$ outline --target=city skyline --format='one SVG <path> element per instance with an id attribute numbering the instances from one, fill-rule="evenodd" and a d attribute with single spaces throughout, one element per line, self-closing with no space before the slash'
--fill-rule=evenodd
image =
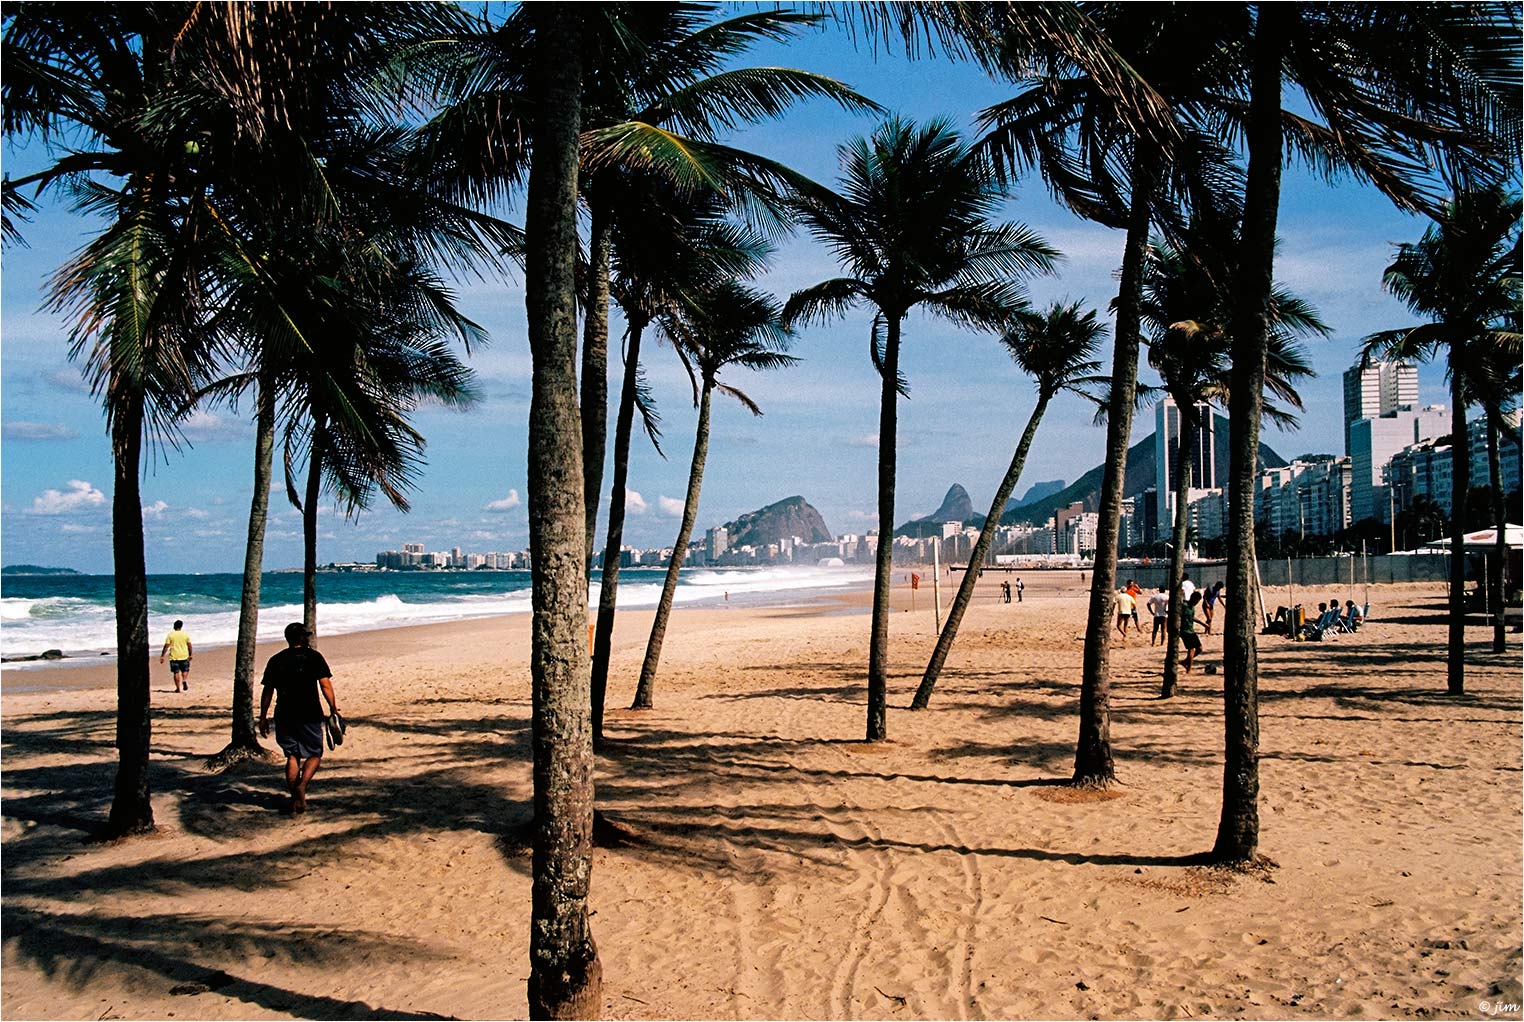
<path id="1" fill-rule="evenodd" d="M 40 309 L 42 284 L 92 227 L 49 204 L 23 232 L 31 248 L 6 248 L 0 388 L 4 559 L 98 571 L 110 565 L 110 460 L 100 407 L 66 357 L 67 322 Z M 829 328 L 806 328 L 794 343 L 802 365 L 782 372 L 735 380 L 766 413 L 757 420 L 730 402 L 717 402 L 710 465 L 699 515 L 699 531 L 791 493 L 803 494 L 838 532 L 863 532 L 874 520 L 877 381 L 865 351 L 869 319 L 859 314 Z M 527 545 L 525 449 L 529 367 L 521 281 L 459 282 L 462 308 L 491 332 L 493 344 L 469 360 L 480 374 L 481 404 L 465 414 L 426 408 L 416 420 L 430 444 L 411 516 L 380 507 L 352 523 L 323 508 L 319 553 L 322 562 L 355 560 L 414 536 L 432 545 L 447 537 L 510 549 Z M 1300 434 L 1266 433 L 1266 441 L 1286 456 L 1338 449 L 1343 372 L 1364 335 L 1410 321 L 1405 309 L 1380 290 L 1380 275 L 1398 242 L 1416 239 L 1425 225 L 1364 186 L 1323 184 L 1299 168 L 1288 168 L 1276 277 L 1318 306 L 1335 337 L 1309 345 L 1321 375 L 1304 388 L 1308 407 Z M 1031 385 L 991 339 L 913 315 L 907 324 L 904 370 L 911 392 L 901 411 L 898 522 L 927 514 L 952 482 L 966 486 L 978 509 L 986 506 L 1033 398 Z M 186 450 L 162 449 L 149 468 L 143 487 L 149 571 L 240 571 L 253 456 L 249 406 L 200 410 L 186 423 Z M 1012 92 L 969 66 L 857 53 L 839 31 L 753 49 L 748 61 L 799 66 L 836 75 L 889 107 L 915 119 L 948 113 L 967 130 L 975 110 Z M 631 453 L 629 542 L 645 547 L 670 545 L 676 534 L 693 421 L 687 378 L 671 352 L 657 346 L 646 361 L 646 374 L 663 415 L 665 462 L 641 440 Z M 1087 223 L 1058 208 L 1037 179 L 1025 179 L 1007 206 L 1007 216 L 1030 224 L 1067 255 L 1058 275 L 1030 283 L 1034 304 L 1079 297 L 1108 316 L 1122 235 Z M 835 183 L 835 146 L 875 123 L 819 104 L 738 134 L 735 141 L 776 157 L 825 183 Z M 1103 459 L 1104 433 L 1083 401 L 1065 396 L 1053 402 L 1022 481 L 1075 477 Z M 762 285 L 780 296 L 837 272 L 824 250 L 799 237 L 783 243 Z M 300 529 L 277 472 L 265 560 L 272 568 L 300 564 Z M 40 161 L 35 147 L 6 147 L 7 165 L 17 174 Z M 1420 366 L 1424 389 L 1438 391 L 1442 369 Z M 1146 413 L 1135 426 L 1134 442 L 1153 429 Z M 623 329 L 615 309 L 613 334 Z"/>

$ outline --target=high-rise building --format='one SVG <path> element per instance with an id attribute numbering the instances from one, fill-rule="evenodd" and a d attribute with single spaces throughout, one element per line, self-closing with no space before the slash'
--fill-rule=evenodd
<path id="1" fill-rule="evenodd" d="M 718 560 L 729 548 L 729 542 L 728 531 L 725 526 L 717 526 L 706 531 L 706 552 L 708 560 L 712 563 Z"/>
<path id="2" fill-rule="evenodd" d="M 1158 528 L 1161 534 L 1169 534 L 1173 527 L 1176 488 L 1179 481 L 1177 458 L 1179 446 L 1180 419 L 1179 408 L 1172 398 L 1166 398 L 1156 406 L 1155 454 L 1156 460 L 1155 487 L 1158 496 L 1156 503 Z M 1186 504 L 1219 487 L 1215 471 L 1216 459 L 1215 416 L 1210 405 L 1203 403 L 1196 406 L 1197 428 L 1191 463 L 1191 485 Z"/>
<path id="3" fill-rule="evenodd" d="M 1442 406 L 1430 406 L 1417 410 L 1403 410 L 1373 418 L 1360 418 L 1350 425 L 1350 519 L 1354 524 L 1371 518 L 1389 521 L 1391 496 L 1385 482 L 1385 470 L 1392 457 L 1404 448 L 1419 441 L 1447 435 L 1451 427 L 1450 413 Z"/>
<path id="4" fill-rule="evenodd" d="M 1381 417 L 1416 408 L 1418 404 L 1418 380 L 1416 366 L 1409 362 L 1392 361 L 1388 362 L 1374 362 L 1364 367 L 1357 364 L 1343 373 L 1344 393 L 1345 455 L 1353 455 L 1351 432 L 1353 424 L 1360 419 Z"/>

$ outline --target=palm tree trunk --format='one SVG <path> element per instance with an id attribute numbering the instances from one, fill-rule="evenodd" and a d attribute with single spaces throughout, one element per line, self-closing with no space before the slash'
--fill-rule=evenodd
<path id="1" fill-rule="evenodd" d="M 895 496 L 898 363 L 902 315 L 886 312 L 887 328 L 882 371 L 878 471 L 878 515 L 879 521 L 869 660 L 866 740 L 871 742 L 886 739 L 887 691 L 887 670 L 892 562 L 894 500 Z"/>
<path id="2" fill-rule="evenodd" d="M 275 389 L 269 376 L 262 373 L 257 382 L 254 484 L 248 525 L 233 679 L 231 736 L 229 745 L 208 761 L 208 768 L 221 770 L 247 757 L 266 758 L 270 754 L 259 742 L 255 731 L 253 689 L 264 541 L 267 523 L 275 431 Z"/>
<path id="3" fill-rule="evenodd" d="M 537 112 L 526 208 L 526 309 L 533 365 L 528 458 L 528 503 L 533 589 L 531 677 L 534 806 L 528 1011 L 532 1018 L 594 1018 L 602 1016 L 602 968 L 591 932 L 587 904 L 592 865 L 593 763 L 586 647 L 587 583 L 581 417 L 578 405 L 575 264 L 577 248 L 577 182 L 581 79 L 581 16 L 573 5 L 546 3 L 527 8 L 537 42 L 531 69 Z"/>
<path id="4" fill-rule="evenodd" d="M 646 322 L 639 314 L 630 314 L 628 339 L 619 409 L 617 413 L 614 456 L 614 473 L 600 583 L 600 595 L 593 651 L 591 681 L 592 719 L 594 742 L 601 741 L 609 661 L 616 608 L 622 537 L 626 508 L 626 490 L 641 341 Z"/>
<path id="5" fill-rule="evenodd" d="M 1487 447 L 1491 517 L 1497 531 L 1493 555 L 1490 562 L 1488 583 L 1491 596 L 1490 604 L 1493 614 L 1493 651 L 1500 654 L 1506 651 L 1504 611 L 1506 569 L 1508 549 L 1506 541 L 1505 500 L 1503 489 L 1500 454 L 1501 412 L 1494 404 L 1487 407 Z"/>
<path id="6" fill-rule="evenodd" d="M 1465 411 L 1464 374 L 1458 365 L 1452 365 L 1451 381 L 1452 405 L 1451 453 L 1452 461 L 1451 517 L 1450 612 L 1448 635 L 1447 670 L 1448 692 L 1452 695 L 1464 695 L 1465 600 L 1466 557 L 1465 553 L 1466 509 L 1470 483 L 1468 426 Z"/>
<path id="7" fill-rule="evenodd" d="M 1116 780 L 1109 740 L 1109 662 L 1118 542 L 1126 468 L 1136 392 L 1144 256 L 1147 245 L 1154 172 L 1140 148 L 1133 165 L 1132 199 L 1118 295 L 1110 405 L 1107 414 L 1107 448 L 1098 508 L 1097 535 L 1084 651 L 1079 730 L 1072 782 L 1077 785 L 1106 786 Z"/>
<path id="8" fill-rule="evenodd" d="M 680 569 L 695 525 L 709 440 L 712 386 L 711 380 L 705 379 L 701 394 L 697 430 L 683 515 L 654 620 L 632 709 L 650 709 L 653 705 L 652 696 L 665 633 L 678 585 Z"/>
<path id="9" fill-rule="evenodd" d="M 1161 693 L 1162 698 L 1171 698 L 1178 682 L 1178 664 L 1180 643 L 1178 627 L 1181 611 L 1188 518 L 1186 505 L 1192 478 L 1196 427 L 1194 406 L 1177 400 L 1179 411 L 1179 440 L 1176 454 L 1177 480 L 1175 490 L 1175 514 L 1173 528 L 1173 547 L 1170 566 L 1166 656 Z"/>
<path id="10" fill-rule="evenodd" d="M 1008 468 L 997 490 L 987 517 L 969 557 L 959 588 L 949 609 L 935 648 L 911 705 L 912 710 L 926 709 L 935 684 L 944 666 L 962 619 L 974 595 L 980 571 L 993 540 L 1006 504 L 1019 480 L 1027 457 L 1050 398 L 1048 394 L 1040 394 Z"/>
<path id="11" fill-rule="evenodd" d="M 317 635 L 317 603 L 316 586 L 318 503 L 321 491 L 322 452 L 326 433 L 325 425 L 321 418 L 314 425 L 302 512 L 304 550 L 303 573 L 303 622 L 311 639 Z"/>
<path id="12" fill-rule="evenodd" d="M 106 832 L 111 837 L 154 830 L 149 771 L 151 743 L 151 702 L 145 549 L 139 479 L 143 421 L 142 391 L 128 388 L 132 392 L 113 417 L 114 486 L 112 503 L 114 590 L 117 643 L 117 729 L 118 766 Z"/>
<path id="13" fill-rule="evenodd" d="M 613 218 L 610 210 L 594 189 L 588 189 L 587 200 L 591 215 L 588 300 L 585 311 L 582 352 L 581 392 L 582 447 L 585 503 L 585 548 L 589 557 L 587 569 L 591 574 L 591 555 L 596 539 L 596 528 L 606 448 L 608 372 L 609 281 Z"/>
<path id="14" fill-rule="evenodd" d="M 1223 609 L 1225 763 L 1221 814 L 1212 856 L 1221 861 L 1246 861 L 1256 856 L 1258 839 L 1258 774 L 1257 655 L 1255 595 L 1254 497 L 1270 322 L 1270 301 L 1282 163 L 1281 102 L 1282 14 L 1273 5 L 1260 5 L 1254 41 L 1250 104 L 1246 137 L 1249 153 L 1232 346 L 1227 587 Z"/>

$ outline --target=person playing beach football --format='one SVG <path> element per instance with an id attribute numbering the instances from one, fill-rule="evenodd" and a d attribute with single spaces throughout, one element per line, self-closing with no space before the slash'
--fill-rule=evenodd
<path id="1" fill-rule="evenodd" d="M 171 631 L 167 634 L 161 651 L 160 664 L 164 663 L 167 655 L 169 659 L 176 692 L 188 691 L 188 678 L 193 651 L 192 643 L 188 633 L 183 630 L 184 620 L 176 620 Z"/>
<path id="2" fill-rule="evenodd" d="M 261 736 L 268 736 L 271 703 L 274 699 L 277 742 L 286 754 L 286 779 L 292 814 L 305 811 L 307 788 L 321 764 L 327 715 L 323 711 L 319 695 L 326 701 L 331 714 L 339 714 L 329 667 L 322 655 L 308 645 L 309 635 L 303 623 L 295 622 L 287 625 L 284 632 L 288 647 L 270 658 L 264 671 L 259 728 Z"/>

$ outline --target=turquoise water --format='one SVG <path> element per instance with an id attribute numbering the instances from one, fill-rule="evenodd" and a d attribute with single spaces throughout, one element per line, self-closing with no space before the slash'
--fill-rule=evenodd
<path id="1" fill-rule="evenodd" d="M 319 621 L 325 635 L 531 611 L 530 574 L 524 571 L 416 572 L 321 573 L 318 577 Z M 0 656 L 15 658 L 57 648 L 71 655 L 110 655 L 115 645 L 113 578 L 109 575 L 0 577 Z M 690 606 L 729 602 L 746 605 L 775 605 L 796 602 L 809 592 L 853 587 L 871 577 L 867 568 L 782 567 L 751 569 L 683 569 L 676 600 Z M 200 647 L 236 642 L 242 579 L 241 574 L 149 575 L 150 645 L 159 643 L 178 617 Z M 287 622 L 301 619 L 302 579 L 298 572 L 265 573 L 261 583 L 260 639 L 276 639 Z M 619 606 L 630 608 L 655 606 L 660 594 L 665 568 L 626 568 L 620 572 Z M 599 590 L 593 585 L 589 600 L 595 607 Z"/>

